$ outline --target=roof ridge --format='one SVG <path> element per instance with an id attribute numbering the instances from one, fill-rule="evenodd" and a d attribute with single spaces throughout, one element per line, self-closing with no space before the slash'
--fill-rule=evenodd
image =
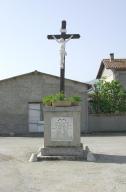
<path id="1" fill-rule="evenodd" d="M 60 79 L 59 78 L 61 77 L 54 75 L 50 74 L 41 72 L 36 70 L 33 71 L 28 73 L 21 74 L 16 76 L 8 77 L 10 78 L 1 79 L 0 82 L 6 81 L 9 80 L 14 79 L 25 76 L 32 74 L 41 74 L 56 78 Z M 84 84 L 88 86 L 90 86 L 90 84 L 88 83 L 83 82 L 75 80 L 65 78 L 65 80 L 72 81 L 78 83 Z"/>
<path id="2" fill-rule="evenodd" d="M 121 58 L 116 58 L 118 59 L 115 59 L 111 61 L 109 60 L 111 59 L 104 59 L 101 61 L 108 61 L 112 62 L 117 61 L 126 61 L 126 58 L 120 59 Z"/>

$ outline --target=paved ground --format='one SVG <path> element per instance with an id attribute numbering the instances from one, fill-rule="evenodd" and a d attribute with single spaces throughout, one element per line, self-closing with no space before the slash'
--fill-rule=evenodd
<path id="1" fill-rule="evenodd" d="M 0 137 L 0 192 L 65 192 L 126 192 L 126 136 L 100 137 L 82 137 L 82 141 L 84 145 L 88 145 L 92 152 L 100 154 L 100 158 L 97 159 L 97 162 L 65 161 L 46 161 L 33 163 L 29 163 L 28 160 L 32 152 L 36 152 L 43 144 L 43 139 L 41 138 Z"/>

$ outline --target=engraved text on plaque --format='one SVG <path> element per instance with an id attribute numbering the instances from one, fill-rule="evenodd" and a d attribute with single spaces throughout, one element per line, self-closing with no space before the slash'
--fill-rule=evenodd
<path id="1" fill-rule="evenodd" d="M 53 117 L 51 120 L 51 140 L 54 141 L 72 141 L 73 139 L 73 117 Z"/>

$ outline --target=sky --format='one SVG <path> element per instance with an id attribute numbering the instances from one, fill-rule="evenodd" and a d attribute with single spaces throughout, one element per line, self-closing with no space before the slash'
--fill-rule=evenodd
<path id="1" fill-rule="evenodd" d="M 47 40 L 47 34 L 59 34 L 62 20 L 67 20 L 67 33 L 79 33 L 81 37 L 78 39 L 70 40 L 66 45 L 66 52 L 67 52 L 65 68 L 65 78 L 71 79 L 83 82 L 89 82 L 96 78 L 100 63 L 103 58 L 109 58 L 109 53 L 114 53 L 115 58 L 126 58 L 126 0 L 0 0 L 0 79 L 4 79 L 10 77 L 31 72 L 37 70 L 46 73 L 58 76 L 60 75 L 60 67 L 59 44 L 54 40 Z"/>

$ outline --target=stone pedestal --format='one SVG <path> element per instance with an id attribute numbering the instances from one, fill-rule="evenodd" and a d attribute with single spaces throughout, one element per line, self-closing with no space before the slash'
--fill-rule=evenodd
<path id="1" fill-rule="evenodd" d="M 80 113 L 81 109 L 80 106 L 74 106 L 72 107 L 45 107 L 44 110 L 44 120 L 45 124 L 44 135 L 44 148 L 42 148 L 40 152 L 40 156 L 44 158 L 47 157 L 47 158 L 58 157 L 61 159 L 83 159 L 84 157 L 84 153 L 82 144 L 80 144 Z"/>

